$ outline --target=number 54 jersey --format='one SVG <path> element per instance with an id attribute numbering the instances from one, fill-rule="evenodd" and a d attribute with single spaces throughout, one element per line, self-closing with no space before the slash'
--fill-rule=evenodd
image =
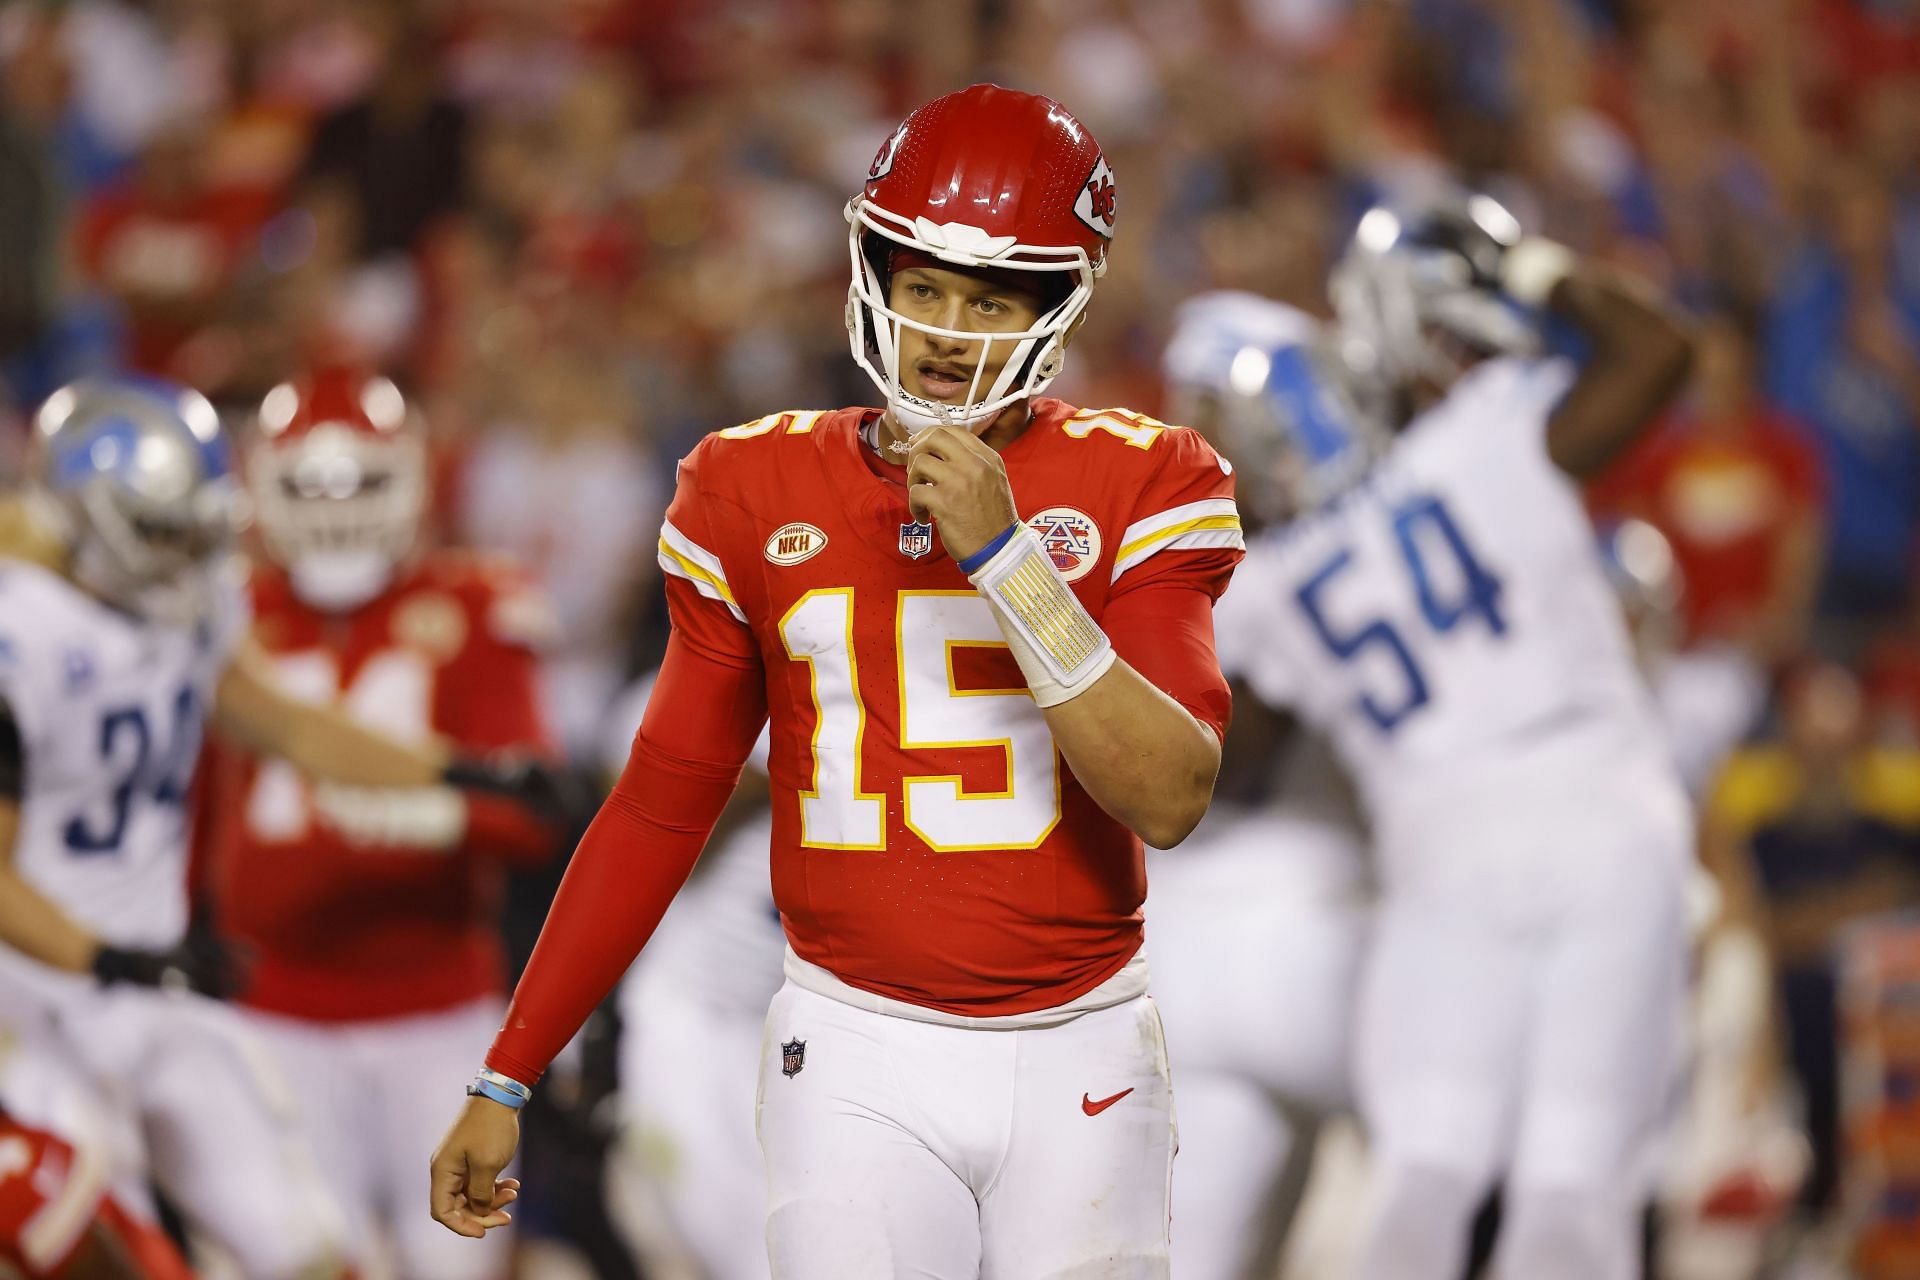
<path id="1" fill-rule="evenodd" d="M 1680 798 L 1668 755 L 1577 488 L 1546 454 L 1546 422 L 1571 378 L 1566 362 L 1499 359 L 1480 363 L 1436 406 L 1413 421 L 1364 480 L 1336 499 L 1257 539 L 1220 612 L 1224 662 L 1270 704 L 1292 706 L 1331 737 L 1367 801 L 1383 876 L 1402 886 L 1441 876 L 1471 893 L 1488 865 L 1552 864 L 1600 830 L 1615 831 L 1628 810 L 1669 812 Z"/>
<path id="2" fill-rule="evenodd" d="M 1067 769 L 987 606 L 941 547 L 937 530 L 911 517 L 901 469 L 884 465 L 860 435 L 877 410 L 778 414 L 707 437 L 684 461 L 659 545 L 676 631 L 683 642 L 732 665 L 763 668 L 770 721 L 773 891 L 793 952 L 855 988 L 963 1017 L 1025 1014 L 1065 1004 L 1114 976 L 1139 949 L 1145 881 L 1140 840 L 1095 804 Z M 1033 423 L 1001 453 L 1018 509 L 1095 620 L 1114 614 L 1116 651 L 1218 731 L 1227 719 L 1225 684 L 1212 657 L 1169 670 L 1167 636 L 1152 634 L 1158 606 L 1191 591 L 1217 598 L 1243 549 L 1229 468 L 1195 432 L 1119 411 L 1081 411 L 1056 400 L 1035 399 Z"/>

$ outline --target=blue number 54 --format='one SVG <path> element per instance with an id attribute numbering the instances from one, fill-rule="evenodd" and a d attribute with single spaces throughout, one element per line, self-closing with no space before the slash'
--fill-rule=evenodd
<path id="1" fill-rule="evenodd" d="M 1506 635 L 1507 625 L 1501 606 L 1502 583 L 1485 569 L 1439 497 L 1425 494 L 1402 503 L 1391 512 L 1396 544 L 1409 574 L 1422 616 L 1436 634 L 1450 632 L 1470 617 L 1479 619 L 1496 638 Z M 1430 686 L 1406 641 L 1387 618 L 1377 616 L 1348 631 L 1338 630 L 1327 616 L 1326 597 L 1352 562 L 1352 550 L 1341 547 L 1294 592 L 1321 644 L 1343 664 L 1353 662 L 1370 649 L 1390 656 L 1400 673 L 1399 689 L 1388 692 L 1362 690 L 1355 704 L 1379 730 L 1389 733 L 1432 700 Z M 1448 595 L 1436 589 L 1423 546 L 1431 549 L 1435 537 L 1458 571 L 1458 593 Z"/>

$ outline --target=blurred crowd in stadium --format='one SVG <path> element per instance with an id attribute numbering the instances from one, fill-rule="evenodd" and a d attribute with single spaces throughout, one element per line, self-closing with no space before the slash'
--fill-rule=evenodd
<path id="1" fill-rule="evenodd" d="M 1694 763 L 1709 860 L 1754 894 L 1778 985 L 1783 1067 L 1799 1084 L 1815 1156 L 1802 1198 L 1818 1215 L 1840 1203 L 1846 1151 L 1870 1148 L 1890 1168 L 1915 1077 L 1895 1062 L 1870 1103 L 1842 1089 L 1843 1041 L 1864 1035 L 1835 957 L 1854 923 L 1920 902 L 1920 8 L 1894 0 L 909 0 L 19 0 L 0 8 L 0 477 L 16 464 L 32 408 L 57 385 L 93 369 L 141 370 L 191 383 L 244 423 L 268 388 L 315 359 L 350 356 L 386 371 L 426 416 L 434 448 L 436 539 L 511 553 L 530 566 L 557 613 L 543 675 L 547 714 L 573 756 L 601 760 L 615 693 L 657 659 L 666 626 L 653 545 L 676 461 L 701 434 L 782 407 L 870 400 L 846 352 L 841 208 L 880 139 L 915 102 L 981 78 L 1043 92 L 1072 105 L 1125 177 L 1124 240 L 1058 393 L 1077 403 L 1163 407 L 1159 357 L 1177 303 L 1208 288 L 1246 288 L 1324 314 L 1329 261 L 1369 203 L 1464 181 L 1498 195 L 1531 228 L 1650 277 L 1692 313 L 1702 342 L 1693 388 L 1649 442 L 1591 493 L 1597 515 L 1644 518 L 1665 533 L 1679 572 L 1678 650 L 1702 658 L 1703 716 L 1737 722 Z M 1920 980 L 1884 947 L 1844 953 L 1891 988 Z M 1888 1250 L 1920 1236 L 1920 1209 L 1884 1207 Z"/>

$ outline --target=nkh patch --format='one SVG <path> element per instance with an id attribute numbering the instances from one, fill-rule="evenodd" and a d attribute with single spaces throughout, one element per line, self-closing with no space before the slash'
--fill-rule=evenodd
<path id="1" fill-rule="evenodd" d="M 905 522 L 900 525 L 899 550 L 910 559 L 916 560 L 930 553 L 933 546 L 933 525 L 929 522 Z"/>
<path id="2" fill-rule="evenodd" d="M 789 1078 L 796 1076 L 803 1068 L 805 1063 L 806 1041 L 795 1039 L 781 1044 L 782 1060 L 782 1074 Z"/>
<path id="3" fill-rule="evenodd" d="M 1050 561 L 1068 582 L 1075 582 L 1089 573 L 1101 556 L 1102 541 L 1098 525 L 1086 513 L 1070 507 L 1051 507 L 1030 516 L 1026 522 L 1038 537 Z"/>

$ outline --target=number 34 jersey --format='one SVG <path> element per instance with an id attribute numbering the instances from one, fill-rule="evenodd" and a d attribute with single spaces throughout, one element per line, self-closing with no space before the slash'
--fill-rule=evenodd
<path id="1" fill-rule="evenodd" d="M 949 1013 L 982 1017 L 1027 1013 L 1064 1004 L 1112 977 L 1139 949 L 1145 883 L 1140 840 L 1097 806 L 1067 770 L 989 609 L 942 548 L 936 530 L 912 520 L 899 468 L 885 468 L 859 434 L 876 410 L 778 414 L 710 436 L 684 460 L 659 547 L 680 638 L 724 662 L 763 668 L 770 717 L 773 893 L 795 953 L 859 989 Z M 1196 591 L 1217 598 L 1242 550 L 1229 468 L 1195 432 L 1119 411 L 1080 411 L 1053 399 L 1035 399 L 1032 425 L 1001 454 L 1018 508 L 1096 621 L 1132 592 Z M 1166 677 L 1162 686 L 1217 729 L 1225 724 L 1224 684 L 1210 658 L 1206 670 Z M 1112 636 L 1123 659 L 1157 643 L 1119 630 Z"/>
<path id="2" fill-rule="evenodd" d="M 1547 455 L 1544 427 L 1572 372 L 1564 362 L 1498 359 L 1475 366 L 1444 401 L 1415 420 L 1364 481 L 1337 499 L 1257 540 L 1219 612 L 1223 664 L 1269 703 L 1291 706 L 1330 735 L 1368 802 L 1385 874 L 1405 870 L 1401 847 L 1424 857 L 1437 840 L 1478 845 L 1535 840 L 1546 829 L 1562 844 L 1583 790 L 1598 799 L 1622 770 L 1643 770 L 1657 789 L 1666 753 L 1578 491 Z"/>
<path id="3" fill-rule="evenodd" d="M 0 692 L 13 710 L 24 751 L 24 789 L 13 863 L 27 881 L 104 939 L 120 946 L 168 946 L 178 941 L 187 925 L 185 805 L 214 688 L 248 622 L 243 580 L 237 571 L 220 579 L 210 615 L 197 627 L 167 627 L 140 621 L 105 606 L 63 578 L 36 565 L 0 559 Z"/>

